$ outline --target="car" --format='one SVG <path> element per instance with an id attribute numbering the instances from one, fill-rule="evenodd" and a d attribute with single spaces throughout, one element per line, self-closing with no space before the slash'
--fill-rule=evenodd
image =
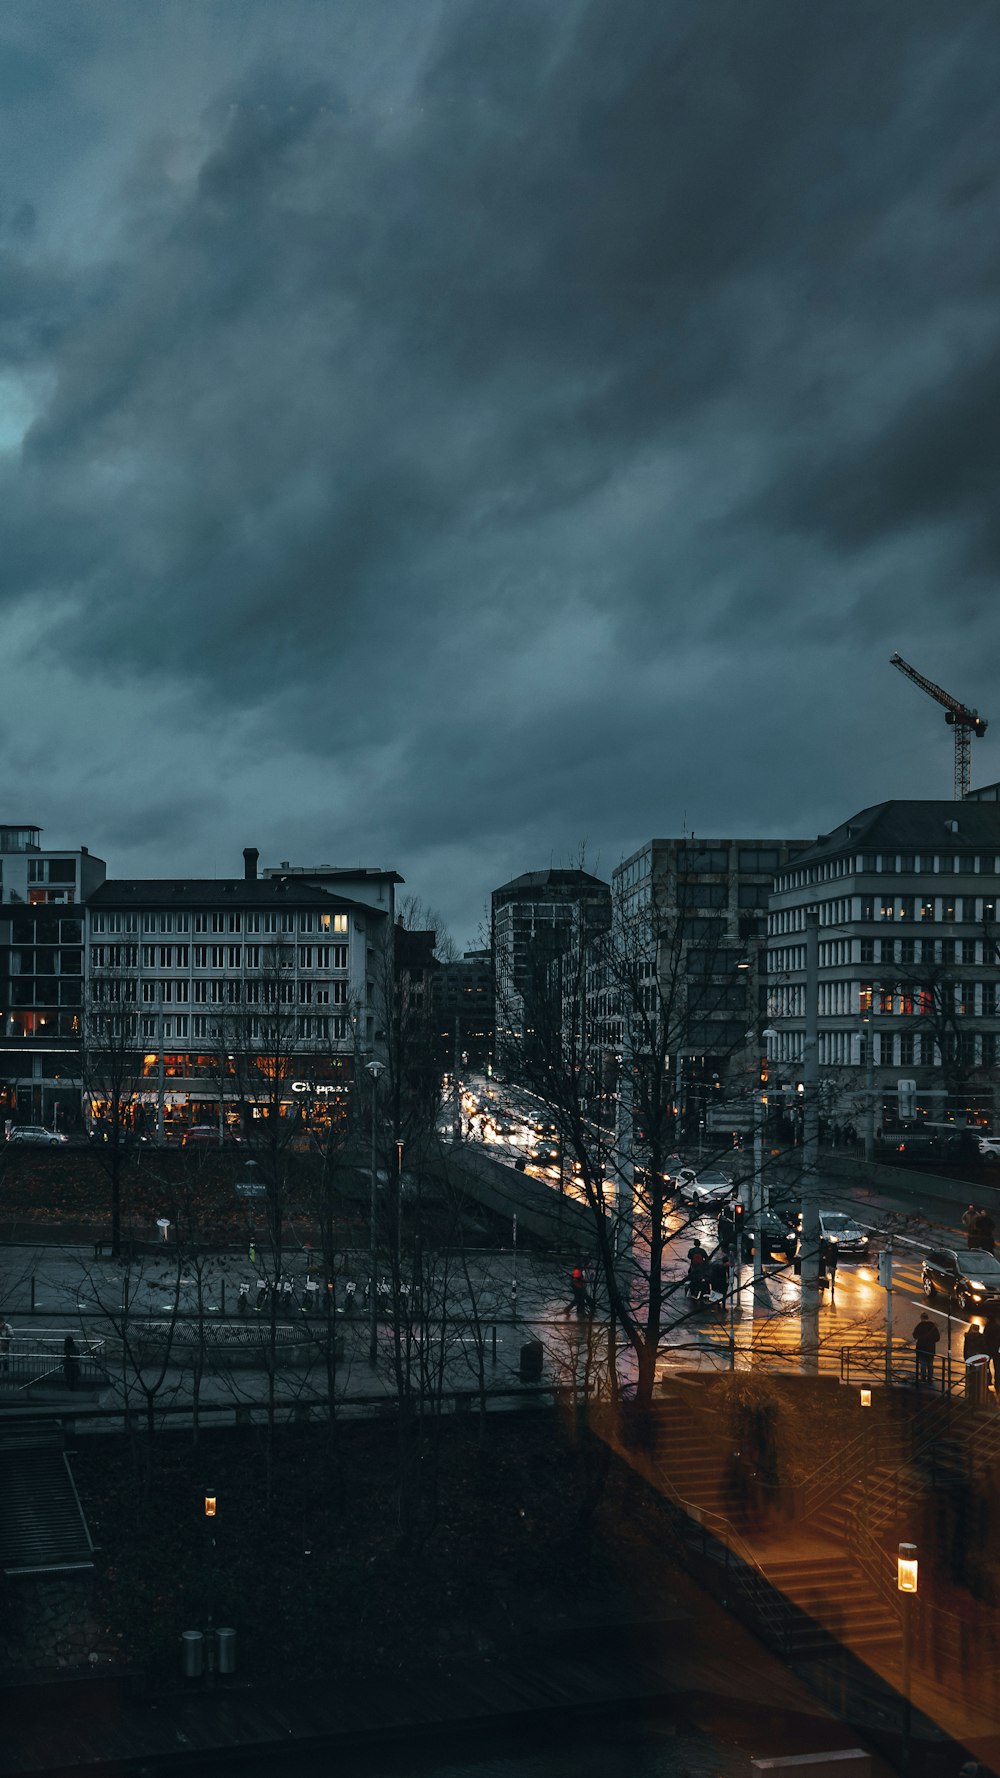
<path id="1" fill-rule="evenodd" d="M 838 1259 L 853 1256 L 867 1258 L 869 1249 L 869 1235 L 851 1216 L 844 1213 L 820 1209 L 819 1215 L 820 1235 L 822 1240 L 837 1243 Z"/>
<path id="2" fill-rule="evenodd" d="M 181 1146 L 220 1146 L 220 1134 L 217 1125 L 196 1125 L 188 1128 L 183 1132 Z M 222 1144 L 240 1143 L 242 1139 L 228 1128 L 223 1131 Z"/>
<path id="3" fill-rule="evenodd" d="M 925 1297 L 931 1299 L 940 1294 L 948 1296 L 962 1309 L 974 1311 L 986 1303 L 1000 1302 L 1000 1260 L 993 1254 L 977 1250 L 938 1249 L 928 1251 L 922 1262 L 922 1287 Z"/>
<path id="4" fill-rule="evenodd" d="M 733 1179 L 720 1170 L 712 1169 L 698 1172 L 690 1168 L 682 1168 L 676 1177 L 680 1197 L 685 1201 L 695 1205 L 708 1205 L 722 1202 L 733 1197 L 735 1189 Z"/>
<path id="5" fill-rule="evenodd" d="M 980 1135 L 978 1139 L 978 1150 L 981 1157 L 993 1159 L 1000 1158 L 1000 1135 Z"/>
<path id="6" fill-rule="evenodd" d="M 765 1209 L 761 1212 L 759 1217 L 762 1235 L 762 1253 L 765 1258 L 773 1258 L 780 1254 L 788 1261 L 794 1261 L 798 1250 L 798 1233 L 785 1218 L 774 1211 Z M 744 1219 L 741 1237 L 741 1250 L 745 1261 L 754 1258 L 757 1217 Z"/>
<path id="7" fill-rule="evenodd" d="M 52 1146 L 62 1146 L 68 1144 L 68 1138 L 62 1133 L 47 1129 L 42 1126 L 26 1126 L 13 1125 L 9 1131 L 7 1137 L 8 1142 L 21 1145 Z"/>

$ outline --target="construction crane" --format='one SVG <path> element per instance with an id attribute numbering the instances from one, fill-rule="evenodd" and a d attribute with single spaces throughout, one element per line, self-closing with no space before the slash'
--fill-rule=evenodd
<path id="1" fill-rule="evenodd" d="M 954 775 L 954 800 L 964 800 L 969 794 L 971 779 L 971 734 L 982 737 L 988 726 L 988 720 L 981 717 L 976 709 L 970 709 L 920 673 L 896 653 L 891 658 L 890 662 L 945 709 L 945 722 L 954 727 L 955 752 Z"/>

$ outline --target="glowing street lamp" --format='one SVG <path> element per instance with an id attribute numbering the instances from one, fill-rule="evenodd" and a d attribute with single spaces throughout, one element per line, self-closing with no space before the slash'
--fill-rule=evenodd
<path id="1" fill-rule="evenodd" d="M 917 1545 L 910 1543 L 900 1543 L 898 1547 L 897 1570 L 897 1588 L 902 1597 L 901 1687 L 902 1699 L 901 1747 L 900 1768 L 904 1778 L 909 1773 L 911 1726 L 910 1672 L 913 1602 L 918 1592 L 918 1572 Z"/>
<path id="2" fill-rule="evenodd" d="M 869 1409 L 872 1405 L 872 1390 L 869 1388 L 861 1388 L 860 1393 L 860 1407 Z"/>
<path id="3" fill-rule="evenodd" d="M 918 1590 L 918 1570 L 917 1545 L 910 1543 L 900 1543 L 898 1548 L 897 1571 L 897 1585 L 899 1592 L 907 1594 L 916 1594 Z"/>

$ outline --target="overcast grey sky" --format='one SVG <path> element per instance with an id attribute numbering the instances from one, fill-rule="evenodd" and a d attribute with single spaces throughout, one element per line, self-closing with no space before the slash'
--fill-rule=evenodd
<path id="1" fill-rule="evenodd" d="M 460 942 L 473 941 L 490 888 L 522 870 L 572 862 L 580 847 L 602 875 L 653 833 L 812 835 L 880 797 L 951 795 L 952 743 L 941 712 L 887 665 L 895 649 L 995 722 L 973 752 L 974 782 L 999 779 L 1000 298 L 1000 13 L 990 4 L 868 0 L 6 0 L 0 22 L 0 590 L 3 614 L 3 819 L 38 821 L 51 843 L 90 844 L 116 874 L 238 874 L 248 843 L 270 861 L 386 864 L 446 914 Z"/>

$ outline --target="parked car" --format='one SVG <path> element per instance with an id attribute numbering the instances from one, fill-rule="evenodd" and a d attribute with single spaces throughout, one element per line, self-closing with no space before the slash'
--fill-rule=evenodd
<path id="1" fill-rule="evenodd" d="M 869 1235 L 850 1215 L 835 1211 L 819 1210 L 820 1238 L 837 1244 L 838 1258 L 853 1256 L 867 1258 L 869 1249 Z"/>
<path id="2" fill-rule="evenodd" d="M 981 1156 L 985 1158 L 995 1159 L 1000 1158 L 1000 1135 L 980 1135 L 978 1139 L 978 1149 Z"/>
<path id="3" fill-rule="evenodd" d="M 697 1205 L 706 1205 L 720 1203 L 733 1197 L 735 1188 L 732 1177 L 717 1169 L 709 1169 L 702 1172 L 686 1167 L 679 1170 L 677 1177 L 678 1191 L 682 1200 Z"/>
<path id="4" fill-rule="evenodd" d="M 1000 1302 L 1000 1260 L 995 1255 L 976 1250 L 939 1249 L 928 1251 L 922 1263 L 922 1286 L 925 1297 L 931 1299 L 940 1293 L 951 1297 L 959 1308 L 974 1310 L 989 1302 Z"/>
<path id="5" fill-rule="evenodd" d="M 62 1133 L 50 1130 L 42 1126 L 25 1126 L 13 1125 L 8 1133 L 7 1140 L 14 1144 L 45 1146 L 61 1146 L 67 1144 L 68 1138 Z"/>

